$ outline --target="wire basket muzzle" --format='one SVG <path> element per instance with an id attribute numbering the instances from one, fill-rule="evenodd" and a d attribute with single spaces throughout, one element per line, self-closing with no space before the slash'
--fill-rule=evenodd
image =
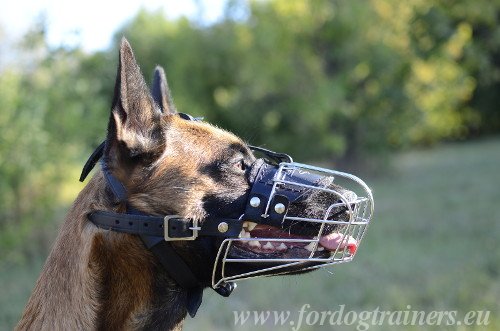
<path id="1" fill-rule="evenodd" d="M 370 189 L 362 180 L 351 174 L 293 162 L 286 162 L 274 165 L 263 162 L 255 163 L 250 178 L 252 187 L 242 220 L 244 224 L 239 238 L 226 238 L 220 246 L 214 266 L 212 277 L 212 286 L 216 288 L 228 282 L 257 277 L 301 272 L 351 261 L 355 255 L 372 217 L 374 206 L 373 197 Z"/>

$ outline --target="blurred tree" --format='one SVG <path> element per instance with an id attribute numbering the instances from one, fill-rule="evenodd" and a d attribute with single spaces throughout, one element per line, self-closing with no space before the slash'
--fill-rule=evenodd
<path id="1" fill-rule="evenodd" d="M 41 176 L 47 150 L 49 137 L 43 127 L 45 114 L 43 110 L 44 100 L 38 96 L 32 94 L 33 90 L 26 80 L 27 75 L 34 77 L 33 68 L 27 68 L 24 73 L 20 68 L 4 68 L 0 78 L 0 131 L 2 131 L 0 149 L 0 205 L 0 249 L 5 249 L 16 244 L 19 237 L 23 237 L 28 234 L 34 219 L 43 220 L 52 209 L 47 207 L 48 197 L 41 190 L 45 187 L 50 189 L 51 178 Z M 26 36 L 25 43 L 29 54 L 33 54 L 33 59 L 37 58 L 40 48 L 40 40 L 43 40 L 43 31 L 39 24 Z"/>
<path id="2" fill-rule="evenodd" d="M 109 100 L 99 99 L 101 88 L 100 83 L 106 81 L 102 76 L 101 68 L 95 65 L 98 54 L 89 58 L 78 50 L 59 48 L 49 48 L 46 43 L 45 24 L 43 19 L 35 24 L 33 28 L 22 40 L 17 51 L 22 55 L 15 64 L 4 68 L 0 76 L 0 129 L 2 133 L 0 147 L 0 235 L 0 249 L 9 252 L 11 258 L 18 259 L 25 255 L 24 250 L 30 250 L 32 245 L 23 245 L 22 249 L 13 250 L 19 243 L 35 241 L 48 246 L 46 239 L 31 237 L 44 234 L 41 230 L 54 215 L 61 203 L 65 202 L 62 190 L 65 182 L 69 176 L 75 176 L 73 166 L 76 162 L 81 163 L 82 158 L 88 153 L 91 145 L 96 145 L 100 135 L 106 129 L 106 122 L 101 120 L 108 115 Z"/>
<path id="3" fill-rule="evenodd" d="M 472 131 L 494 131 L 497 122 L 494 101 L 478 100 L 477 94 L 486 93 L 486 87 L 477 90 L 478 81 L 485 81 L 478 69 L 478 64 L 468 54 L 479 47 L 474 44 L 473 21 L 482 22 L 491 15 L 454 6 L 448 8 L 446 0 L 437 4 L 426 0 L 411 1 L 375 0 L 365 3 L 319 0 L 314 2 L 275 0 L 271 1 L 229 1 L 224 20 L 208 27 L 183 19 L 168 22 L 160 11 L 151 13 L 143 10 L 117 33 L 117 39 L 124 35 L 130 39 L 148 77 L 156 63 L 165 65 L 178 107 L 182 111 L 204 116 L 209 120 L 238 133 L 254 144 L 264 144 L 271 148 L 285 150 L 302 159 L 316 158 L 361 163 L 382 158 L 391 150 L 418 144 L 432 144 L 443 139 L 465 138 Z M 493 64 L 486 67 L 492 78 L 495 72 Z M 481 1 L 476 7 L 491 8 L 490 4 Z M 483 58 L 494 52 L 492 47 L 482 53 Z"/>
<path id="4" fill-rule="evenodd" d="M 466 33 L 469 39 L 460 52 L 456 53 L 456 60 L 473 78 L 476 87 L 469 99 L 465 101 L 463 116 L 468 119 L 467 125 L 468 135 L 499 133 L 500 129 L 500 96 L 498 92 L 500 88 L 500 5 L 499 1 L 480 0 L 472 2 L 464 0 L 455 1 L 451 7 L 447 1 L 442 0 L 437 2 L 435 9 L 448 18 L 446 22 L 458 32 Z M 455 44 L 451 44 L 448 51 L 453 52 Z"/>
<path id="5" fill-rule="evenodd" d="M 372 0 L 368 2 L 279 0 L 261 1 L 230 0 L 222 20 L 210 25 L 183 18 L 174 21 L 166 19 L 161 11 L 139 11 L 136 16 L 117 31 L 114 46 L 105 51 L 85 55 L 80 49 L 47 47 L 43 17 L 23 39 L 15 59 L 16 65 L 0 67 L 0 128 L 2 132 L 0 150 L 0 245 L 12 247 L 24 238 L 7 229 L 26 229 L 27 234 L 37 220 L 47 219 L 62 200 L 60 196 L 45 192 L 59 192 L 67 177 L 74 174 L 90 151 L 104 138 L 115 76 L 117 59 L 117 42 L 123 35 L 130 39 L 148 81 L 156 64 L 164 65 L 178 109 L 207 119 L 242 136 L 251 143 L 290 153 L 297 159 L 314 159 L 375 167 L 393 150 L 424 144 L 429 145 L 445 139 L 462 139 L 475 135 L 500 132 L 500 118 L 498 94 L 500 75 L 500 4 L 490 1 Z"/>

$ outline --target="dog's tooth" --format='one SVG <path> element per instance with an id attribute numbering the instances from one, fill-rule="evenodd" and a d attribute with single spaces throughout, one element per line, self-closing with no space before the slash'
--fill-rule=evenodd
<path id="1" fill-rule="evenodd" d="M 248 224 L 248 226 L 247 226 L 249 231 L 252 231 L 257 225 L 257 223 L 251 222 L 244 222 Z"/>
<path id="2" fill-rule="evenodd" d="M 281 243 L 277 248 L 277 249 L 282 251 L 287 250 L 288 247 L 283 243 Z"/>
<path id="3" fill-rule="evenodd" d="M 274 249 L 274 247 L 271 242 L 267 242 L 263 247 L 265 249 Z"/>
<path id="4" fill-rule="evenodd" d="M 253 241 L 248 241 L 249 246 L 252 247 L 256 247 L 260 248 L 261 246 L 260 242 L 255 240 L 251 240 Z"/>
<path id="5" fill-rule="evenodd" d="M 311 252 L 313 251 L 315 244 L 315 242 L 310 242 L 309 244 L 304 247 L 307 250 Z"/>

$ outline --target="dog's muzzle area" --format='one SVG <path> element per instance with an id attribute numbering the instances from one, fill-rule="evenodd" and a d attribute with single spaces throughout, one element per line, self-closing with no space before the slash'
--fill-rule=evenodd
<path id="1" fill-rule="evenodd" d="M 172 242 L 179 241 L 195 241 L 205 247 L 215 247 L 215 260 L 211 256 L 209 265 L 213 263 L 211 285 L 216 292 L 227 298 L 235 288 L 235 281 L 261 276 L 299 273 L 322 267 L 351 261 L 355 255 L 373 214 L 374 203 L 371 191 L 362 180 L 350 174 L 293 162 L 288 155 L 249 145 L 251 151 L 262 153 L 264 157 L 256 160 L 246 175 L 250 189 L 234 201 L 229 201 L 232 206 L 230 215 L 208 215 L 203 220 L 175 215 L 150 215 L 130 205 L 126 187 L 113 174 L 105 157 L 101 161 L 102 172 L 113 202 L 127 207 L 125 213 L 106 210 L 94 210 L 87 215 L 88 219 L 99 228 L 137 235 L 176 283 L 187 292 L 186 307 L 192 318 L 201 304 L 203 289 L 208 279 L 193 272 L 192 267 L 176 250 Z M 82 183 L 106 150 L 104 141 L 92 154 L 84 165 L 80 178 Z M 181 118 L 192 121 L 198 120 L 189 115 L 180 113 Z M 244 204 L 244 209 L 238 219 L 238 208 Z M 216 209 L 220 208 L 217 195 L 214 199 Z"/>
<path id="2" fill-rule="evenodd" d="M 259 158 L 252 166 L 248 176 L 251 187 L 245 211 L 241 217 L 243 226 L 238 238 L 228 238 L 223 240 L 219 248 L 213 271 L 212 286 L 216 288 L 226 283 L 261 276 L 298 273 L 330 265 L 351 261 L 356 253 L 373 213 L 373 199 L 370 189 L 362 180 L 350 174 L 293 162 L 289 159 L 284 162 L 272 162 Z"/>
<path id="3" fill-rule="evenodd" d="M 201 299 L 200 281 L 169 243 L 173 241 L 192 241 L 201 236 L 215 247 L 215 259 L 209 258 L 213 264 L 211 285 L 221 295 L 228 296 L 234 288 L 234 281 L 261 276 L 298 273 L 322 267 L 351 261 L 355 255 L 373 214 L 374 203 L 371 191 L 362 180 L 350 174 L 293 162 L 290 156 L 249 145 L 254 152 L 264 153 L 264 157 L 256 160 L 247 174 L 249 189 L 237 204 L 240 208 L 244 207 L 238 219 L 236 209 L 232 217 L 212 216 L 200 221 L 176 215 L 155 216 L 146 214 L 127 205 L 127 212 L 94 211 L 88 215 L 90 221 L 100 228 L 139 235 L 148 249 L 152 250 L 172 277 L 186 289 L 196 289 L 191 297 Z M 105 179 L 117 203 L 127 203 L 127 191 L 121 182 L 112 175 L 105 160 L 101 164 Z M 104 142 L 95 151 L 84 166 L 80 180 L 83 181 L 102 155 L 105 147 Z M 164 260 L 166 256 L 177 261 L 173 264 Z M 194 312 L 199 305 L 191 306 Z"/>

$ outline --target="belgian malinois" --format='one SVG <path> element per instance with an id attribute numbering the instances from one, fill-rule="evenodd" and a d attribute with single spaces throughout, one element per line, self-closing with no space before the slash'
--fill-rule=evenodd
<path id="1" fill-rule="evenodd" d="M 293 260 L 282 272 L 295 273 L 307 267 L 315 267 L 328 261 L 332 253 L 343 249 L 343 256 L 353 254 L 359 239 L 354 233 L 339 235 L 337 230 L 357 212 L 357 197 L 325 177 L 313 179 L 322 189 L 316 193 L 299 189 L 299 185 L 309 186 L 304 177 L 287 187 L 285 182 L 272 186 L 273 194 L 281 189 L 285 191 L 271 208 L 280 221 L 274 225 L 249 222 L 241 217 L 247 208 L 260 208 L 267 195 L 257 192 L 251 197 L 258 181 L 265 184 L 264 175 L 253 174 L 257 159 L 247 144 L 231 133 L 178 113 L 172 101 L 163 69 L 157 67 L 151 93 L 147 87 L 128 42 L 123 38 L 119 53 L 119 63 L 106 140 L 101 151 L 103 164 L 77 198 L 67 216 L 17 327 L 21 330 L 126 330 L 180 330 L 187 312 L 196 311 L 201 297 L 200 291 L 189 289 L 182 278 L 194 278 L 201 289 L 214 285 L 214 274 L 222 270 L 226 277 L 236 274 L 250 275 L 261 268 L 258 263 L 269 258 L 266 267 Z M 157 227 L 168 227 L 168 255 L 150 248 L 154 245 L 135 233 L 154 234 Z M 190 238 L 175 236 L 176 227 L 187 223 L 191 222 L 184 230 L 199 234 Z M 220 250 L 231 236 L 239 240 L 226 251 Z M 276 171 L 293 176 L 289 170 L 291 159 Z M 230 267 L 227 262 L 231 259 L 249 259 L 252 263 L 237 263 Z M 321 219 L 320 223 L 303 225 L 300 220 Z M 167 223 L 156 222 L 161 215 L 170 215 Z M 327 193 L 334 190 L 341 198 L 330 198 Z M 219 257 L 227 266 L 215 266 Z M 272 237 L 267 241 L 258 241 L 262 237 Z M 305 265 L 301 259 L 313 259 Z M 328 209 L 328 216 L 323 216 L 323 209 Z M 258 216 L 271 218 L 259 211 Z M 120 197 L 126 191 L 126 201 Z"/>

